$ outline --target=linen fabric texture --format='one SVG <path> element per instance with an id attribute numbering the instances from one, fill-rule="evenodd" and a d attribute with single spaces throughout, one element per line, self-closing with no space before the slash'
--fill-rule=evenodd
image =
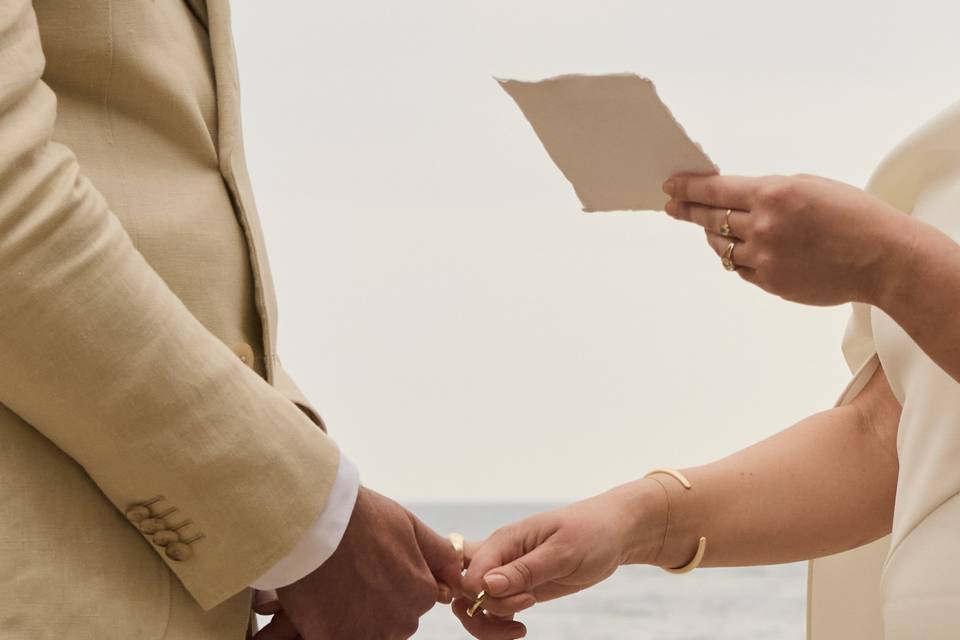
<path id="1" fill-rule="evenodd" d="M 322 512 L 338 469 L 339 453 L 316 412 L 283 369 L 276 353 L 276 303 L 241 139 L 239 93 L 227 0 L 130 2 L 115 0 L 6 0 L 0 4 L 0 472 L 0 638 L 242 639 L 250 618 L 250 584 L 294 549 Z M 141 507 L 183 546 L 161 545 L 132 514 Z"/>

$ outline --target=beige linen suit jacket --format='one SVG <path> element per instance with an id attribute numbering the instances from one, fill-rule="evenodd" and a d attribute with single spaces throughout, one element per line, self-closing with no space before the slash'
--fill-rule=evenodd
<path id="1" fill-rule="evenodd" d="M 0 2 L 0 596 L 0 639 L 240 639 L 249 621 L 250 584 L 290 550 L 321 513 L 339 461 L 338 450 L 321 428 L 322 423 L 282 368 L 276 354 L 276 305 L 242 145 L 237 75 L 227 0 L 7 0 Z"/>

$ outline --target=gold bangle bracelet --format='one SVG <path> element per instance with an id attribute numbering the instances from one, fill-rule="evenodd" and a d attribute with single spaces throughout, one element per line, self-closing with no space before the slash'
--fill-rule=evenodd
<path id="1" fill-rule="evenodd" d="M 707 538 L 702 536 L 699 539 L 698 547 L 694 556 L 689 562 L 682 566 L 674 568 L 662 567 L 665 571 L 675 574 L 681 574 L 690 572 L 699 566 L 705 553 Z M 672 468 L 654 468 L 642 477 L 646 478 L 659 473 L 670 475 L 681 483 L 685 490 L 692 490 L 692 485 L 682 473 Z M 665 491 L 668 507 L 667 511 L 668 517 L 667 528 L 669 528 L 669 493 Z"/>

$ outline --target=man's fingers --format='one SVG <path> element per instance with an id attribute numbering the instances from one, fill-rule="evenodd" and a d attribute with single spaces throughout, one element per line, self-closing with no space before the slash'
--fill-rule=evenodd
<path id="1" fill-rule="evenodd" d="M 269 623 L 254 636 L 254 640 L 296 640 L 300 637 L 299 633 L 285 612 L 280 612 L 274 616 L 270 623 Z"/>
<path id="2" fill-rule="evenodd" d="M 694 202 L 722 209 L 728 208 L 749 211 L 752 207 L 754 194 L 761 180 L 754 177 L 710 175 L 678 174 L 667 180 L 663 186 L 663 190 L 674 199 Z"/>
<path id="3" fill-rule="evenodd" d="M 277 594 L 275 590 L 255 590 L 254 594 L 252 607 L 255 612 L 261 615 L 273 615 L 280 611 L 282 607 Z"/>
<path id="4" fill-rule="evenodd" d="M 473 558 L 481 547 L 483 543 L 480 541 L 475 541 L 465 540 L 464 545 L 464 569 L 468 569 L 471 563 Z"/>
<path id="5" fill-rule="evenodd" d="M 441 604 L 451 604 L 454 597 L 454 592 L 449 586 L 442 582 L 438 583 L 438 595 L 437 602 Z"/>
<path id="6" fill-rule="evenodd" d="M 455 599 L 452 605 L 453 612 L 470 634 L 480 640 L 515 640 L 526 636 L 526 627 L 522 623 L 507 619 L 500 619 L 479 613 L 472 617 L 467 616 L 467 608 L 472 604 L 469 600 L 461 599 Z"/>
<path id="7" fill-rule="evenodd" d="M 434 577 L 441 583 L 458 593 L 461 588 L 462 576 L 460 568 L 460 560 L 449 539 L 438 534 L 415 517 L 411 515 L 414 525 L 416 538 L 422 554 Z M 442 594 L 438 592 L 438 601 Z"/>

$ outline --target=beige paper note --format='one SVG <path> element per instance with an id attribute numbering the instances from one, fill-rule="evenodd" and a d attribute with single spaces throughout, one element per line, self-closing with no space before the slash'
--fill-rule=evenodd
<path id="1" fill-rule="evenodd" d="M 606 75 L 563 75 L 532 82 L 496 78 L 498 82 L 516 102 L 543 144 L 547 152 L 572 185 L 586 212 L 629 210 L 662 210 L 668 199 L 661 189 L 662 183 L 675 172 L 716 173 L 720 170 L 688 135 L 658 96 L 652 81 L 631 73 Z"/>

